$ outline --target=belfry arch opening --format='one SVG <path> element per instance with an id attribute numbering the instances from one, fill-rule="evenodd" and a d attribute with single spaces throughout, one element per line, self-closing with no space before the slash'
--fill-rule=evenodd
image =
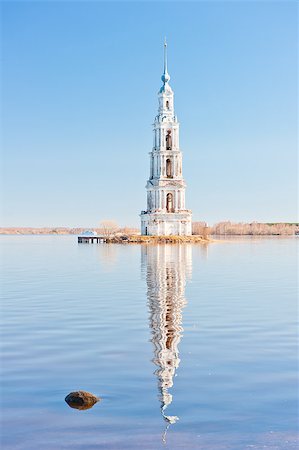
<path id="1" fill-rule="evenodd" d="M 168 193 L 166 197 L 166 206 L 167 212 L 172 212 L 174 211 L 173 204 L 173 194 L 169 193 Z"/>
<path id="2" fill-rule="evenodd" d="M 171 150 L 172 148 L 172 139 L 171 130 L 167 130 L 166 139 L 166 148 L 167 150 Z"/>
<path id="3" fill-rule="evenodd" d="M 173 177 L 172 172 L 172 164 L 170 159 L 166 159 L 166 174 L 167 178 L 171 178 Z"/>
<path id="4" fill-rule="evenodd" d="M 166 104 L 166 108 L 169 109 L 169 101 L 167 99 Z"/>

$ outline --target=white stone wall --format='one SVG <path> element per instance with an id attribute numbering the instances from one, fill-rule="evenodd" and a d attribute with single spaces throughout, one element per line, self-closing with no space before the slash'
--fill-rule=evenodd
<path id="1" fill-rule="evenodd" d="M 141 214 L 141 235 L 158 236 L 181 235 L 185 235 L 187 236 L 192 234 L 192 217 L 191 212 L 182 212 L 180 213 L 168 213 L 164 214 L 154 213 L 147 213 Z"/>

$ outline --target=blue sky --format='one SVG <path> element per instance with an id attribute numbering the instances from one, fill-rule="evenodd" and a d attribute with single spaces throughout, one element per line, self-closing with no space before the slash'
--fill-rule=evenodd
<path id="1" fill-rule="evenodd" d="M 114 219 L 121 225 L 139 225 L 139 212 L 146 207 L 145 185 L 149 172 L 149 153 L 152 145 L 152 123 L 157 110 L 157 92 L 161 85 L 164 35 L 168 39 L 170 83 L 175 93 L 175 107 L 181 126 L 180 137 L 183 154 L 183 173 L 187 183 L 186 206 L 193 210 L 193 219 L 214 223 L 221 220 L 244 221 L 296 221 L 296 190 L 297 174 L 296 153 L 297 5 L 295 1 L 125 2 L 49 2 L 2 2 L 2 38 L 3 158 L 4 186 L 2 226 L 97 226 L 102 219 Z"/>

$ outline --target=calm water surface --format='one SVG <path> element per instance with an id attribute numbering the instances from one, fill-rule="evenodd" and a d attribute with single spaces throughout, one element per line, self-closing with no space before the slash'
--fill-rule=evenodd
<path id="1" fill-rule="evenodd" d="M 298 415 L 296 368 L 297 351 L 296 346 L 297 293 L 296 288 L 296 238 L 246 239 L 202 245 L 77 245 L 75 237 L 29 236 L 1 236 L 1 242 L 4 252 L 2 319 L 2 449 L 148 449 L 298 449 L 296 436 Z M 63 400 L 68 393 L 81 388 L 100 396 L 102 400 L 91 409 L 83 411 L 70 408 Z"/>

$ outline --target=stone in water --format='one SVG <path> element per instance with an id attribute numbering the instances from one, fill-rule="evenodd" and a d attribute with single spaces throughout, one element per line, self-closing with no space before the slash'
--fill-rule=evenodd
<path id="1" fill-rule="evenodd" d="M 74 391 L 76 392 L 72 392 L 66 396 L 65 400 L 68 405 L 72 408 L 83 410 L 90 409 L 96 403 L 100 400 L 99 398 L 91 393 L 84 391 Z"/>

